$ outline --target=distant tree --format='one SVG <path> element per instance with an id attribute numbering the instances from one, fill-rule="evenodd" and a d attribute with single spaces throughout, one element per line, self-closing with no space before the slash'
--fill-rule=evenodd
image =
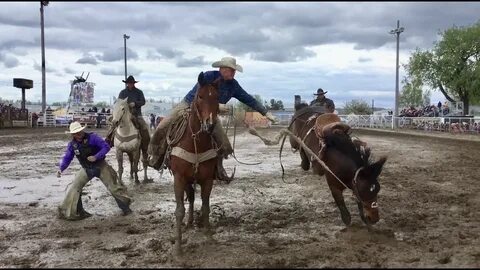
<path id="1" fill-rule="evenodd" d="M 372 114 L 372 109 L 367 102 L 363 100 L 358 100 L 356 99 L 349 102 L 346 102 L 346 104 L 344 108 L 345 114 L 349 114 L 353 113 L 359 115 L 367 115 Z"/>
<path id="2" fill-rule="evenodd" d="M 284 110 L 284 106 L 282 101 L 280 100 L 271 99 L 270 101 L 270 105 L 266 108 L 269 110 Z"/>
<path id="3" fill-rule="evenodd" d="M 474 102 L 480 100 L 480 26 L 480 21 L 472 26 L 466 27 L 457 27 L 455 26 L 440 33 L 442 39 L 436 43 L 431 51 L 427 50 L 423 51 L 417 48 L 415 52 L 410 56 L 409 63 L 404 66 L 408 77 L 412 81 L 416 78 L 420 78 L 422 83 L 430 87 L 435 90 L 440 90 L 448 101 L 452 102 L 456 100 L 462 101 L 464 105 L 464 114 L 468 114 L 470 102 Z"/>
<path id="4" fill-rule="evenodd" d="M 430 98 L 431 92 L 429 89 L 424 91 L 422 89 L 423 85 L 421 79 L 417 77 L 412 77 L 410 78 L 404 78 L 402 82 L 403 86 L 402 92 L 400 94 L 400 98 L 399 102 L 401 107 L 408 107 L 412 106 L 416 107 L 430 105 Z"/>
<path id="5" fill-rule="evenodd" d="M 94 106 L 98 108 L 104 108 L 108 107 L 107 103 L 104 101 L 100 102 L 99 102 L 93 105 Z"/>

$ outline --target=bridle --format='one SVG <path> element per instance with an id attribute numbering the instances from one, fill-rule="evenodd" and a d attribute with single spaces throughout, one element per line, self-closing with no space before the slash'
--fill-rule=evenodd
<path id="1" fill-rule="evenodd" d="M 197 137 L 200 133 L 207 132 L 211 139 L 213 149 L 216 149 L 215 141 L 213 137 L 213 131 L 217 121 L 213 122 L 212 114 L 210 114 L 210 120 L 212 124 L 212 126 L 210 130 L 206 129 L 206 124 L 202 122 L 201 116 L 196 102 L 198 99 L 198 90 L 193 101 L 191 106 L 192 108 L 188 114 L 188 124 L 191 134 L 191 138 L 192 136 L 194 146 L 195 156 L 198 157 L 197 138 Z M 191 119 L 192 115 L 192 110 L 194 111 L 200 124 L 200 129 L 196 132 L 193 131 L 190 119 Z M 194 174 L 198 173 L 198 169 L 199 163 L 197 162 L 193 164 L 194 170 Z"/>
<path id="2" fill-rule="evenodd" d="M 365 168 L 362 166 L 356 170 L 355 175 L 352 181 L 352 190 L 356 197 L 357 202 L 360 202 L 364 207 L 368 207 L 373 209 L 378 208 L 378 204 L 376 200 L 371 201 L 370 205 L 360 198 L 360 195 L 358 191 L 357 182 L 358 184 L 357 180 L 359 172 Z"/>

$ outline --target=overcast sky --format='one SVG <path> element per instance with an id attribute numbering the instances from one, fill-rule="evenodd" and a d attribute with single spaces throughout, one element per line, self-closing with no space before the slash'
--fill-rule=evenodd
<path id="1" fill-rule="evenodd" d="M 183 98 L 195 83 L 199 72 L 216 69 L 210 65 L 224 56 L 233 56 L 244 69 L 243 73 L 237 72 L 236 78 L 247 93 L 260 95 L 265 100 L 280 99 L 286 104 L 292 104 L 294 94 L 300 94 L 304 100 L 311 100 L 317 89 L 321 86 L 340 108 L 353 99 L 363 99 L 370 104 L 374 99 L 376 107 L 394 108 L 396 39 L 389 31 L 396 28 L 397 18 L 405 30 L 400 36 L 400 64 L 406 64 L 414 48 L 430 49 L 438 38 L 438 32 L 454 26 L 469 26 L 480 20 L 480 2 L 250 2 L 184 2 L 50 2 L 44 11 L 45 25 L 46 82 L 47 102 L 67 101 L 70 89 L 70 81 L 83 72 L 90 73 L 88 80 L 95 83 L 95 102 L 108 101 L 124 87 L 124 34 L 131 36 L 127 41 L 128 72 L 140 82 L 135 85 L 144 92 L 146 98 Z M 0 15 L 0 97 L 8 99 L 21 99 L 21 90 L 12 87 L 13 78 L 25 78 L 34 80 L 34 88 L 26 91 L 27 100 L 38 101 L 42 99 L 40 6 L 40 2 L 1 2 Z M 439 92 L 432 94 L 432 104 L 444 99 Z M 400 80 L 405 76 L 401 67 Z"/>

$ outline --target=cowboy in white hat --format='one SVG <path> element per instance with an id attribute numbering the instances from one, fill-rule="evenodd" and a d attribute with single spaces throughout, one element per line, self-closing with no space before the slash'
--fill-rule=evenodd
<path id="1" fill-rule="evenodd" d="M 325 108 L 325 112 L 332 113 L 335 111 L 335 107 L 334 102 L 330 99 L 326 98 L 325 95 L 328 91 L 324 91 L 322 88 L 319 88 L 316 94 L 313 94 L 317 96 L 310 104 L 310 106 L 322 106 Z"/>
<path id="2" fill-rule="evenodd" d="M 135 83 L 138 83 L 131 74 L 126 80 L 121 80 L 126 84 L 126 88 L 120 91 L 118 98 L 123 99 L 128 98 L 129 105 L 133 116 L 132 120 L 135 126 L 139 129 L 141 137 L 142 160 L 146 161 L 148 157 L 147 152 L 148 146 L 150 141 L 150 137 L 149 128 L 142 115 L 141 107 L 145 105 L 146 101 L 144 96 L 143 91 L 135 87 Z M 107 139 L 113 146 L 113 128 L 108 132 Z"/>
<path id="3" fill-rule="evenodd" d="M 57 177 L 61 177 L 62 172 L 68 167 L 75 155 L 82 167 L 77 173 L 70 187 L 62 204 L 58 208 L 60 218 L 71 220 L 77 220 L 86 218 L 92 215 L 85 211 L 82 204 L 81 194 L 84 186 L 94 177 L 98 177 L 112 194 L 124 215 L 131 213 L 130 205 L 131 200 L 126 194 L 126 188 L 120 185 L 117 180 L 117 175 L 114 169 L 109 165 L 105 159 L 106 155 L 110 149 L 109 145 L 98 135 L 94 133 L 88 133 L 83 130 L 86 128 L 76 121 L 70 124 L 69 129 L 66 133 L 71 134 L 72 138 L 68 145 L 57 172 Z"/>
<path id="4" fill-rule="evenodd" d="M 236 59 L 232 57 L 223 57 L 220 61 L 213 62 L 212 67 L 219 67 L 218 71 L 215 70 L 204 72 L 205 82 L 212 82 L 220 77 L 219 96 L 219 102 L 222 110 L 226 110 L 225 104 L 233 97 L 265 116 L 272 122 L 276 121 L 275 117 L 260 103 L 252 96 L 246 92 L 234 78 L 236 71 L 243 72 L 243 67 L 236 63 Z M 162 120 L 157 127 L 152 137 L 148 150 L 149 158 L 149 165 L 156 169 L 160 169 L 166 149 L 166 133 L 169 125 L 176 120 L 180 118 L 185 110 L 188 109 L 196 94 L 198 84 L 195 84 L 192 89 L 176 107 L 172 111 L 170 115 Z M 223 169 L 222 160 L 234 152 L 226 134 L 221 125 L 215 125 L 215 126 L 213 133 L 218 145 L 222 146 L 218 165 Z"/>

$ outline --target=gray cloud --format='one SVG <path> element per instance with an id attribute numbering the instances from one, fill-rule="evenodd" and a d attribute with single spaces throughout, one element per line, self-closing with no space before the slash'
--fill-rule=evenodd
<path id="1" fill-rule="evenodd" d="M 194 58 L 189 59 L 185 58 L 179 58 L 176 63 L 177 67 L 197 67 L 202 66 L 208 64 L 204 59 L 204 57 L 203 56 L 199 56 Z"/>
<path id="2" fill-rule="evenodd" d="M 101 60 L 107 62 L 112 62 L 122 60 L 124 60 L 125 54 L 124 48 L 116 48 L 118 49 L 110 50 L 106 50 L 106 51 L 102 53 L 104 54 L 98 58 Z M 136 59 L 138 59 L 138 54 L 134 51 L 127 47 L 127 60 Z"/>
<path id="3" fill-rule="evenodd" d="M 116 67 L 117 68 L 111 67 L 106 67 L 108 68 L 103 68 L 99 71 L 102 75 L 115 76 L 120 75 L 124 76 L 125 75 L 125 71 L 123 67 L 122 68 Z M 133 66 L 129 65 L 128 67 L 127 65 L 127 71 L 128 75 L 139 76 L 142 72 L 141 70 Z"/>
<path id="4" fill-rule="evenodd" d="M 368 57 L 359 57 L 358 60 L 358 62 L 362 63 L 367 62 L 373 61 L 372 60 L 372 59 Z"/>
<path id="5" fill-rule="evenodd" d="M 6 54 L 6 53 L 0 51 L 0 62 L 2 62 L 6 68 L 13 68 L 18 66 L 19 64 L 19 60 L 14 56 L 10 54 Z"/>
<path id="6" fill-rule="evenodd" d="M 157 48 L 157 51 L 160 55 L 161 56 L 167 59 L 172 59 L 174 58 L 183 56 L 184 52 L 180 51 L 176 49 L 168 48 Z"/>
<path id="7" fill-rule="evenodd" d="M 340 42 L 354 43 L 356 49 L 374 49 L 385 45 L 394 46 L 395 38 L 387 32 L 395 27 L 397 18 L 405 28 L 405 32 L 401 35 L 402 48 L 431 47 L 439 30 L 454 26 L 453 22 L 458 25 L 467 25 L 478 21 L 479 2 L 441 2 L 436 3 L 422 2 L 401 3 L 391 2 L 326 3 L 322 2 L 296 3 L 281 2 L 263 3 L 258 2 L 220 3 L 213 5 L 209 3 L 130 3 L 126 2 L 98 3 L 52 2 L 45 9 L 45 23 L 46 49 L 71 49 L 109 52 L 102 56 L 106 62 L 121 60 L 121 52 L 109 47 L 114 43 L 123 44 L 123 32 L 131 36 L 127 43 L 128 47 L 135 51 L 140 47 L 156 47 L 159 54 L 166 59 L 174 59 L 184 53 L 173 48 L 178 45 L 198 42 L 227 52 L 234 55 L 253 55 L 254 59 L 279 62 L 300 61 L 312 56 L 304 47 L 325 44 L 334 44 Z M 10 33 L 22 32 L 23 40 L 11 40 L 13 35 L 5 39 L 0 33 L 0 49 L 6 46 L 16 46 L 39 47 L 39 39 L 38 6 L 27 3 L 8 3 L 8 8 L 0 9 L 0 25 L 7 27 Z M 138 11 L 125 20 L 123 14 L 132 8 Z M 187 16 L 183 15 L 192 10 L 197 11 Z M 177 24 L 179 17 L 182 17 L 181 24 Z M 131 59 L 137 59 L 134 52 Z M 205 16 L 205 14 L 215 14 L 215 16 Z M 225 31 L 218 29 L 230 29 Z"/>
<path id="8" fill-rule="evenodd" d="M 46 63 L 45 67 L 45 71 L 49 73 L 59 72 L 54 68 L 53 68 Z M 38 64 L 35 60 L 34 62 L 34 66 L 33 64 L 34 69 L 38 71 L 42 71 L 42 68 L 40 64 Z"/>
<path id="9" fill-rule="evenodd" d="M 67 74 L 75 74 L 75 71 L 73 69 L 66 67 L 65 69 L 64 67 L 64 72 Z"/>
<path id="10" fill-rule="evenodd" d="M 97 59 L 93 56 L 89 54 L 85 54 L 84 56 L 76 61 L 76 63 L 81 64 L 89 64 L 96 65 L 98 64 Z"/>
<path id="11" fill-rule="evenodd" d="M 300 47 L 295 47 L 286 52 L 281 50 L 269 51 L 257 53 L 252 53 L 252 58 L 256 60 L 275 62 L 295 62 L 304 60 L 311 57 L 315 57 L 317 55 L 313 51 Z"/>

